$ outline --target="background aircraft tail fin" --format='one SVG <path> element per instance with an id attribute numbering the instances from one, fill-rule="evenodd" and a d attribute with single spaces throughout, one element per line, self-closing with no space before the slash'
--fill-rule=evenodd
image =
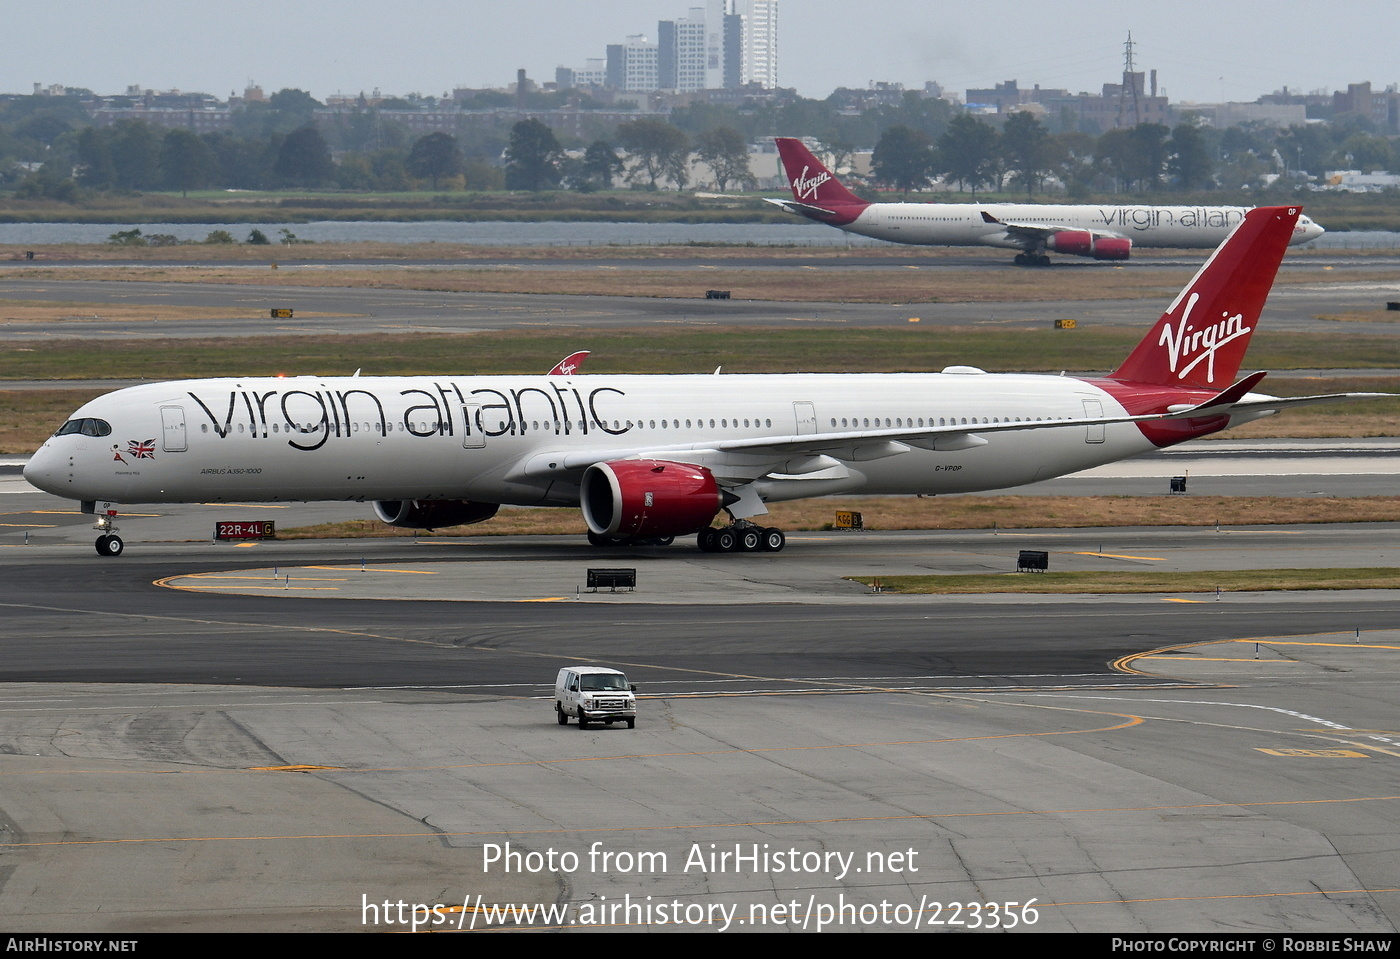
<path id="1" fill-rule="evenodd" d="M 845 188 L 834 175 L 798 138 L 777 137 L 776 142 L 786 176 L 792 191 L 794 200 L 799 203 L 820 206 L 840 206 L 857 205 L 864 207 L 868 204 Z"/>
<path id="2" fill-rule="evenodd" d="M 1251 210 L 1212 255 L 1120 367 L 1109 377 L 1124 382 L 1217 389 L 1231 382 L 1238 371 L 1300 213 L 1301 207 L 1262 207 Z"/>

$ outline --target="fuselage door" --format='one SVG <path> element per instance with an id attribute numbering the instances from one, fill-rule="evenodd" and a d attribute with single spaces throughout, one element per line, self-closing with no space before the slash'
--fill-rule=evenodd
<path id="1" fill-rule="evenodd" d="M 1099 444 L 1105 442 L 1105 424 L 1099 424 L 1086 426 L 1085 442 L 1089 444 Z M 1084 399 L 1083 402 L 1086 418 L 1093 419 L 1101 418 L 1104 416 L 1102 403 L 1098 400 Z"/>
<path id="2" fill-rule="evenodd" d="M 184 409 L 179 406 L 162 406 L 161 410 L 162 426 L 162 447 L 165 452 L 182 452 L 187 450 L 186 421 Z"/>
<path id="3" fill-rule="evenodd" d="M 817 432 L 816 416 L 813 402 L 804 401 L 793 402 L 796 424 L 796 435 L 811 435 Z"/>
<path id="4" fill-rule="evenodd" d="M 463 433 L 463 444 L 465 448 L 483 448 L 485 444 L 485 435 L 482 430 L 481 413 L 481 404 L 463 404 L 462 409 L 464 426 Z"/>

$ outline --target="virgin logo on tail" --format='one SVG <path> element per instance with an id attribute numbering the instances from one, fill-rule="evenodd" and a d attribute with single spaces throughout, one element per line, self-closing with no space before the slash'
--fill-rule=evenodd
<path id="1" fill-rule="evenodd" d="M 1236 376 L 1298 218 L 1299 207 L 1253 208 L 1210 258 L 1119 368 L 1109 376 L 1119 382 L 1209 388 Z"/>
<path id="2" fill-rule="evenodd" d="M 804 165 L 801 175 L 790 182 L 797 200 L 816 199 L 818 190 L 821 185 L 832 179 L 831 174 L 824 170 L 817 175 L 809 178 L 808 174 L 810 167 Z"/>
<path id="3" fill-rule="evenodd" d="M 1243 315 L 1239 313 L 1231 316 L 1224 312 L 1220 321 L 1199 329 L 1189 324 L 1191 313 L 1200 298 L 1198 293 L 1192 292 L 1176 330 L 1169 321 L 1163 325 L 1158 345 L 1167 347 L 1169 369 L 1180 379 L 1185 379 L 1203 360 L 1207 362 L 1207 382 L 1215 383 L 1215 357 L 1218 350 L 1234 340 L 1248 335 L 1254 328 L 1244 325 Z M 1195 354 L 1185 366 L 1178 370 L 1180 361 Z"/>

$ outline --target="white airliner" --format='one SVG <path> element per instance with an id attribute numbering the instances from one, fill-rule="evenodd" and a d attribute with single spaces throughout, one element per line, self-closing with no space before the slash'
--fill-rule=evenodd
<path id="1" fill-rule="evenodd" d="M 1099 377 L 993 374 L 962 365 L 922 374 L 648 375 L 244 377 L 179 381 L 132 387 L 102 396 L 79 409 L 31 458 L 23 474 L 37 488 L 81 502 L 98 520 L 97 552 L 115 557 L 124 546 L 113 530 L 119 504 L 331 500 L 370 502 L 379 518 L 397 527 L 438 528 L 489 520 L 501 505 L 581 507 L 593 543 L 661 542 L 695 532 L 704 551 L 780 550 L 783 531 L 756 523 L 769 502 L 835 494 L 941 494 L 1013 487 L 1101 465 L 1266 416 L 1288 406 L 1373 394 L 1345 394 L 1279 399 L 1252 392 L 1263 372 L 1233 382 L 1297 220 L 1298 208 L 1252 209 L 1117 370 Z M 710 525 L 722 511 L 730 521 L 720 528 Z"/>
<path id="2" fill-rule="evenodd" d="M 859 235 L 899 243 L 936 246 L 986 246 L 1019 250 L 1014 260 L 1017 265 L 1049 265 L 1048 251 L 1109 260 L 1128 260 L 1132 247 L 1214 248 L 1243 220 L 1247 207 L 1188 206 L 923 203 L 869 203 L 850 193 L 798 138 L 775 138 L 794 199 L 764 198 L 787 211 Z M 1289 243 L 1301 245 L 1326 231 L 1305 216 L 1298 217 Z"/>

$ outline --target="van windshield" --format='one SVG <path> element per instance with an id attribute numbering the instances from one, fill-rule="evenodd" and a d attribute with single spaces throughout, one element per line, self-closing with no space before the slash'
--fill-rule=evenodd
<path id="1" fill-rule="evenodd" d="M 618 674 L 586 674 L 581 677 L 581 689 L 589 691 L 624 691 L 628 689 L 628 685 L 625 676 Z"/>

